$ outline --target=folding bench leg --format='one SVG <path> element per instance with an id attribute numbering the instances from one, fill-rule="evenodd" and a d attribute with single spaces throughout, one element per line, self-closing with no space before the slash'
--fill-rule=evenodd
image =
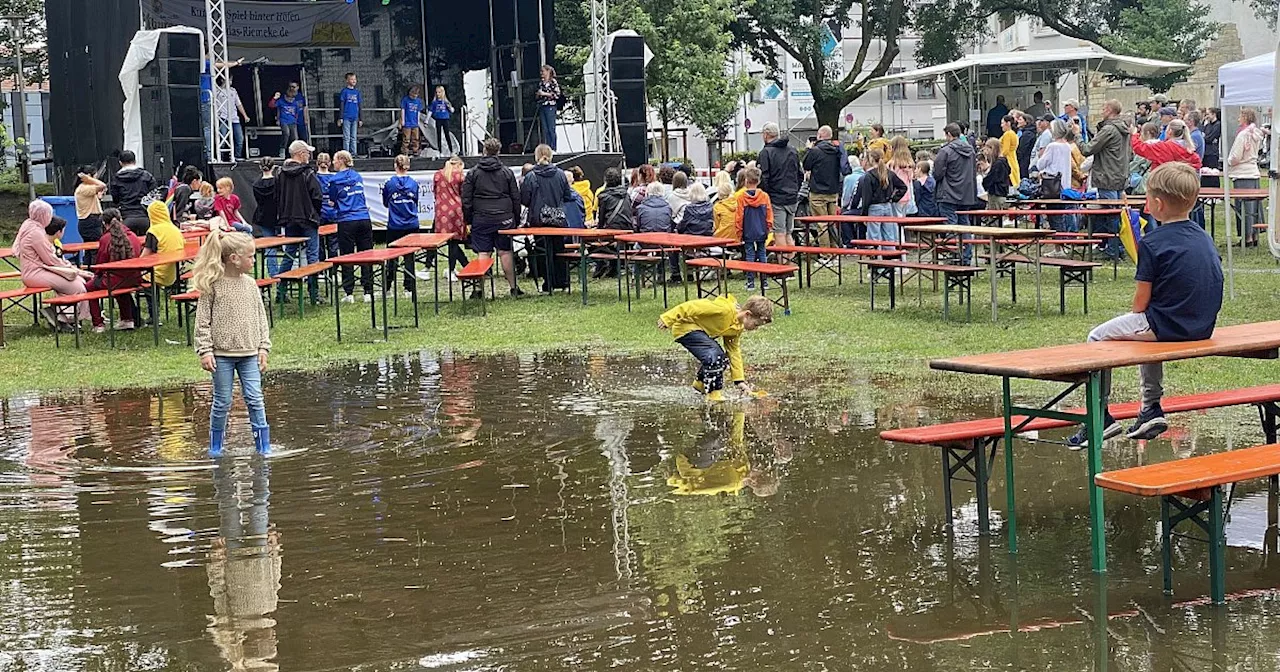
<path id="1" fill-rule="evenodd" d="M 878 270 L 874 267 L 870 267 L 870 308 L 873 312 L 875 309 L 875 292 L 877 284 L 877 274 Z"/>
<path id="2" fill-rule="evenodd" d="M 1210 591 L 1213 604 L 1221 604 L 1225 602 L 1225 573 L 1226 569 L 1225 556 L 1226 548 L 1223 509 L 1223 490 L 1220 486 L 1211 489 L 1208 527 L 1209 541 L 1210 583 Z"/>
<path id="3" fill-rule="evenodd" d="M 889 268 L 887 276 L 889 289 L 891 310 L 896 309 L 896 288 L 897 282 L 896 273 L 893 268 Z"/>
<path id="4" fill-rule="evenodd" d="M 1205 539 L 1209 546 L 1210 592 L 1212 604 L 1222 604 L 1225 600 L 1225 582 L 1226 560 L 1225 527 L 1223 487 L 1216 486 L 1208 490 L 1206 499 L 1188 499 L 1186 504 L 1179 495 L 1166 495 L 1161 498 L 1162 579 L 1164 594 L 1172 594 L 1172 555 L 1171 542 L 1178 524 L 1189 520 L 1207 535 Z"/>
<path id="5" fill-rule="evenodd" d="M 1065 268 L 1060 268 L 1059 286 L 1060 294 L 1060 315 L 1065 315 L 1065 290 L 1068 279 Z"/>
<path id="6" fill-rule="evenodd" d="M 782 287 L 782 299 L 784 312 L 784 316 L 790 316 L 791 314 L 789 302 L 788 277 L 784 276 L 780 280 Z"/>
<path id="7" fill-rule="evenodd" d="M 944 276 L 944 300 L 943 313 L 944 321 L 949 320 L 949 315 L 950 293 L 955 280 L 952 274 L 946 273 Z"/>

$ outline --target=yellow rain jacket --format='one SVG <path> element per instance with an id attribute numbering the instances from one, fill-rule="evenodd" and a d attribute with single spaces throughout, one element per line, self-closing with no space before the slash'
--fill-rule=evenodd
<path id="1" fill-rule="evenodd" d="M 185 246 L 185 241 L 179 228 L 172 223 L 167 206 L 164 202 L 156 200 L 149 205 L 147 211 L 150 223 L 147 234 L 154 237 L 157 242 L 156 254 L 163 254 L 171 252 L 181 252 Z M 165 287 L 172 286 L 177 279 L 177 268 L 175 264 L 166 264 L 155 269 L 155 280 L 160 286 Z"/>
<path id="2" fill-rule="evenodd" d="M 736 226 L 737 194 L 735 193 L 728 197 L 717 201 L 713 207 L 714 236 L 718 238 L 725 238 L 738 239 Z"/>
<path id="3" fill-rule="evenodd" d="M 744 436 L 745 414 L 741 411 L 736 411 L 733 416 L 730 432 L 728 449 L 722 459 L 704 468 L 699 468 L 693 465 L 687 456 L 678 453 L 676 457 L 676 473 L 668 477 L 667 484 L 673 488 L 672 494 L 681 495 L 714 495 L 724 493 L 738 495 L 744 486 L 744 478 L 749 474 L 751 467 L 745 448 Z"/>
<path id="4" fill-rule="evenodd" d="M 572 183 L 572 187 L 582 198 L 584 205 L 586 222 L 594 222 L 596 218 L 597 200 L 596 193 L 592 191 L 589 181 L 585 180 L 580 180 Z"/>
<path id="5" fill-rule="evenodd" d="M 672 332 L 674 338 L 678 339 L 694 331 L 703 331 L 712 339 L 723 338 L 723 347 L 730 361 L 730 381 L 736 382 L 745 380 L 745 373 L 739 341 L 744 329 L 743 323 L 738 319 L 738 305 L 732 294 L 711 299 L 702 299 L 687 301 L 676 306 L 661 315 L 661 319 Z"/>

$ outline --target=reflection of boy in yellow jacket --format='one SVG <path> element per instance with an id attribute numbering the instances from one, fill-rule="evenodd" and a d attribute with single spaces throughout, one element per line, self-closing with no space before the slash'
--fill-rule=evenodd
<path id="1" fill-rule="evenodd" d="M 744 331 L 752 331 L 772 321 L 773 304 L 766 297 L 752 296 L 740 307 L 732 294 L 712 299 L 700 299 L 685 302 L 662 314 L 658 322 L 658 328 L 664 330 L 670 329 L 676 341 L 686 348 L 701 364 L 693 387 L 707 394 L 709 401 L 723 401 L 723 378 L 726 367 L 730 370 L 731 380 L 745 393 L 750 393 L 751 387 L 746 381 L 739 339 Z M 715 340 L 723 338 L 723 347 Z"/>
<path id="2" fill-rule="evenodd" d="M 744 441 L 745 414 L 739 409 L 733 415 L 729 429 L 727 451 L 724 442 L 724 427 L 714 425 L 707 428 L 706 439 L 697 446 L 695 456 L 692 460 L 682 452 L 675 456 L 676 473 L 668 477 L 667 482 L 673 489 L 673 495 L 711 495 L 723 493 L 738 494 L 744 486 L 751 469 Z"/>

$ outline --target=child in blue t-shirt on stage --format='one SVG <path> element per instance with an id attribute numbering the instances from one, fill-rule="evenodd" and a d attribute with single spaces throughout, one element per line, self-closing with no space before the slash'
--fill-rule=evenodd
<path id="1" fill-rule="evenodd" d="M 401 153 L 411 157 L 417 157 L 420 151 L 421 135 L 419 124 L 419 113 L 425 109 L 426 105 L 421 96 L 421 88 L 414 84 L 401 100 L 402 124 L 402 142 Z"/>
<path id="2" fill-rule="evenodd" d="M 1223 276 L 1220 257 L 1214 243 L 1205 231 L 1189 220 L 1189 213 L 1196 205 L 1200 182 L 1198 173 L 1187 164 L 1172 162 L 1159 166 L 1148 175 L 1147 206 L 1152 216 L 1162 224 L 1139 241 L 1135 294 L 1131 312 L 1113 319 L 1095 328 L 1087 337 L 1090 342 L 1114 340 L 1177 342 L 1211 338 L 1222 302 Z M 1163 370 L 1161 362 L 1139 366 L 1142 406 L 1139 416 L 1127 432 L 1107 411 L 1104 415 L 1103 439 L 1113 438 L 1124 432 L 1130 439 L 1149 440 L 1164 432 L 1168 426 L 1161 407 Z M 1067 441 L 1070 448 L 1079 449 L 1087 446 L 1088 440 L 1083 427 Z M 1108 370 L 1102 377 L 1102 404 L 1105 409 L 1111 392 L 1111 376 Z"/>
<path id="3" fill-rule="evenodd" d="M 449 133 L 449 121 L 454 108 L 447 98 L 444 86 L 435 86 L 435 96 L 429 104 L 429 109 L 436 126 L 436 147 L 441 153 L 453 151 L 452 145 Z"/>

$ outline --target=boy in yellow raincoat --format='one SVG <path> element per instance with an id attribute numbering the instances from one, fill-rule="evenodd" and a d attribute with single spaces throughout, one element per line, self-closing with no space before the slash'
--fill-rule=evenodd
<path id="1" fill-rule="evenodd" d="M 671 331 L 676 341 L 686 348 L 700 363 L 698 377 L 692 386 L 707 395 L 708 401 L 723 401 L 723 382 L 725 370 L 729 369 L 731 381 L 745 394 L 750 394 L 752 389 L 745 379 L 745 373 L 739 340 L 744 331 L 752 331 L 772 321 L 773 305 L 766 297 L 752 296 L 740 307 L 732 294 L 711 299 L 700 299 L 685 302 L 662 314 L 658 322 L 658 329 Z M 723 339 L 723 347 L 716 340 Z"/>

